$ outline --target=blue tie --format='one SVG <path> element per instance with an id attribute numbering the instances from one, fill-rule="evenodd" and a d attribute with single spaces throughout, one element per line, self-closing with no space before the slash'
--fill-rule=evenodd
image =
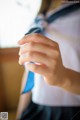
<path id="1" fill-rule="evenodd" d="M 38 16 L 35 20 L 34 25 L 30 28 L 29 32 L 25 34 L 25 35 L 33 33 L 38 33 L 43 34 L 44 30 L 45 30 L 46 26 L 45 24 L 49 24 L 56 20 L 57 19 L 63 16 L 65 16 L 74 11 L 80 9 L 80 3 L 74 3 L 72 4 L 68 5 L 70 6 L 66 6 L 66 7 L 61 9 L 55 13 L 52 14 L 46 19 L 44 15 Z M 34 73 L 30 71 L 28 72 L 27 81 L 25 87 L 22 93 L 22 94 L 25 93 L 29 92 L 34 86 Z"/>

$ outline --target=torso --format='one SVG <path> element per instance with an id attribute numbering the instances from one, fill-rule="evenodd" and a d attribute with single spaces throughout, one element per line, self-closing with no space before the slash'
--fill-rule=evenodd
<path id="1" fill-rule="evenodd" d="M 60 49 L 64 66 L 74 70 L 80 72 L 80 47 L 79 49 L 80 43 L 80 37 L 79 33 L 80 29 L 80 10 L 78 10 L 73 13 L 72 13 L 65 17 L 62 17 L 57 20 L 48 26 L 45 32 L 45 36 L 46 36 L 57 42 L 58 42 Z M 33 102 L 44 105 L 57 106 L 75 106 L 80 105 L 80 96 L 69 92 L 58 87 L 48 85 L 45 81 L 44 81 L 42 76 L 38 74 L 35 74 L 35 85 L 32 91 L 33 95 L 32 98 Z"/>

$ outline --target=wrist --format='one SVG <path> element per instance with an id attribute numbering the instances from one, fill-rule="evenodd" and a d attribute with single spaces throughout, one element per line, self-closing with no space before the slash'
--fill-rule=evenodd
<path id="1" fill-rule="evenodd" d="M 72 83 L 69 77 L 68 72 L 68 70 L 65 66 L 63 72 L 64 70 L 63 75 L 63 77 L 62 82 L 63 80 L 62 87 L 63 88 L 67 89 L 65 88 L 71 88 L 69 87 L 73 84 Z"/>

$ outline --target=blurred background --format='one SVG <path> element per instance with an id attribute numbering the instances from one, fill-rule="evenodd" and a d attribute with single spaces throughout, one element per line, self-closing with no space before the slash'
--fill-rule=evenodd
<path id="1" fill-rule="evenodd" d="M 18 64 L 18 55 L 19 47 L 17 43 L 19 39 L 21 39 L 28 30 L 30 26 L 34 20 L 40 8 L 42 0 L 0 0 L 0 112 L 8 112 L 9 114 L 9 120 L 14 120 L 15 118 L 17 108 L 20 92 L 21 81 L 23 72 L 24 72 L 24 68 Z"/>

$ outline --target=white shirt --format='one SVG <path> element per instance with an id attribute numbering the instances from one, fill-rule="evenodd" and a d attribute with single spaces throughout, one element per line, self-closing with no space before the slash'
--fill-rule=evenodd
<path id="1" fill-rule="evenodd" d="M 80 10 L 78 10 L 72 13 L 71 13 L 65 17 L 61 17 L 56 20 L 56 21 L 52 23 L 46 28 L 45 35 L 46 36 L 51 39 L 55 41 L 59 44 L 60 49 L 63 63 L 65 67 L 72 69 L 76 71 L 80 72 Z M 32 101 L 35 103 L 41 104 L 41 105 L 58 106 L 79 106 L 80 104 L 80 95 L 75 94 L 61 88 L 56 86 L 51 86 L 45 82 L 42 76 L 38 74 L 35 74 L 35 85 L 32 91 Z"/>

